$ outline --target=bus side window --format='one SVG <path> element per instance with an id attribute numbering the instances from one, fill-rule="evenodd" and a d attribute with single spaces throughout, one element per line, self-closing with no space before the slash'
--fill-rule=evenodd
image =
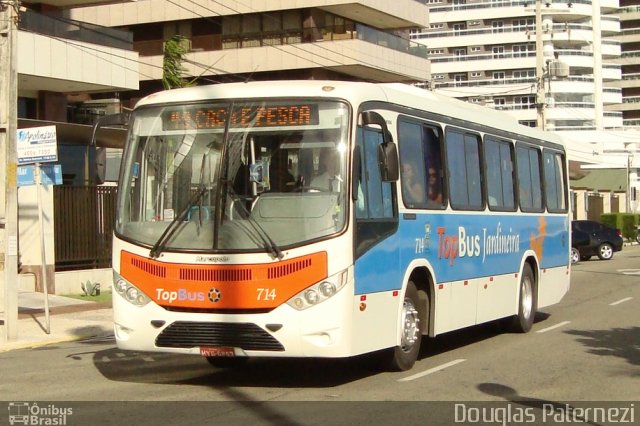
<path id="1" fill-rule="evenodd" d="M 393 187 L 394 182 L 382 182 L 378 161 L 378 147 L 383 139 L 380 131 L 372 128 L 358 128 L 356 143 L 361 155 L 360 182 L 354 190 L 358 193 L 355 201 L 356 235 L 355 254 L 357 258 L 380 241 L 395 232 L 398 224 L 397 217 L 397 210 L 394 206 L 396 199 Z"/>
<path id="2" fill-rule="evenodd" d="M 398 130 L 398 136 L 400 151 L 402 190 L 404 205 L 409 208 L 441 208 L 444 202 L 440 138 L 438 135 L 441 130 L 421 122 L 416 122 L 403 119 L 399 121 Z"/>
<path id="3" fill-rule="evenodd" d="M 516 153 L 518 177 L 519 196 L 520 208 L 524 211 L 541 211 L 543 207 L 542 202 L 541 173 L 541 166 L 540 153 L 536 148 L 519 145 L 516 149 Z"/>
<path id="4" fill-rule="evenodd" d="M 485 138 L 484 145 L 484 155 L 486 166 L 487 191 L 489 208 L 493 210 L 515 210 L 514 184 L 512 144 L 510 141 L 500 140 L 490 136 Z"/>
<path id="5" fill-rule="evenodd" d="M 544 179 L 545 197 L 548 211 L 561 212 L 566 211 L 567 202 L 566 199 L 566 194 L 564 190 L 565 179 L 564 166 L 564 156 L 559 153 L 545 150 L 543 155 L 544 161 Z"/>
<path id="6" fill-rule="evenodd" d="M 450 201 L 453 208 L 456 209 L 479 210 L 483 208 L 479 148 L 479 138 L 476 134 L 469 133 L 456 129 L 448 129 L 446 135 L 447 172 L 448 176 Z"/>

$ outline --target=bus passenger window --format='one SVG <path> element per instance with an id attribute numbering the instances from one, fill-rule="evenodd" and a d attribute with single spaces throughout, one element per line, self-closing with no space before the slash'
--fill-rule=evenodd
<path id="1" fill-rule="evenodd" d="M 540 155 L 538 149 L 522 146 L 516 147 L 520 209 L 526 211 L 542 211 L 541 167 Z"/>
<path id="2" fill-rule="evenodd" d="M 440 208 L 443 204 L 442 169 L 440 139 L 438 134 L 440 130 L 424 123 L 410 122 L 402 120 L 399 124 L 399 138 L 401 169 L 402 193 L 405 206 L 409 208 Z"/>
<path id="3" fill-rule="evenodd" d="M 499 140 L 490 136 L 485 138 L 484 150 L 487 190 L 489 208 L 493 210 L 515 210 L 513 165 L 512 146 L 512 142 L 504 140 Z"/>

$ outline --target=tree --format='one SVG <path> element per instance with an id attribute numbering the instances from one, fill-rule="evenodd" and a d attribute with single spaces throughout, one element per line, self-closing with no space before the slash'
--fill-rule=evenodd
<path id="1" fill-rule="evenodd" d="M 195 85 L 195 79 L 189 80 L 185 79 L 183 75 L 186 71 L 182 64 L 184 57 L 188 51 L 184 40 L 186 40 L 182 35 L 175 35 L 166 41 L 164 46 L 163 69 L 163 75 L 162 82 L 165 89 L 169 89 L 185 87 L 189 87 Z"/>

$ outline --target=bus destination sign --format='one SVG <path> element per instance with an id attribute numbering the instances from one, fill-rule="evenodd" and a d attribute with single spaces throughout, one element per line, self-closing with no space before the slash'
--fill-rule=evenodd
<path id="1" fill-rule="evenodd" d="M 318 104 L 287 104 L 285 105 L 261 106 L 241 106 L 233 108 L 230 119 L 230 127 L 235 128 L 296 126 L 315 125 L 319 124 Z M 162 113 L 163 130 L 223 129 L 229 116 L 229 107 L 225 106 L 188 105 L 177 108 L 169 108 Z"/>

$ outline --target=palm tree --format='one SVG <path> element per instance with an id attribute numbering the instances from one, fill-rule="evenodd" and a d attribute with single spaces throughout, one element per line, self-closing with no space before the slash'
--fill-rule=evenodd
<path id="1" fill-rule="evenodd" d="M 189 87 L 195 85 L 195 79 L 189 80 L 185 79 L 183 75 L 186 71 L 182 64 L 184 57 L 188 51 L 184 43 L 185 38 L 180 35 L 175 35 L 166 41 L 164 47 L 163 70 L 163 75 L 162 82 L 165 89 L 169 89 L 185 87 Z"/>

